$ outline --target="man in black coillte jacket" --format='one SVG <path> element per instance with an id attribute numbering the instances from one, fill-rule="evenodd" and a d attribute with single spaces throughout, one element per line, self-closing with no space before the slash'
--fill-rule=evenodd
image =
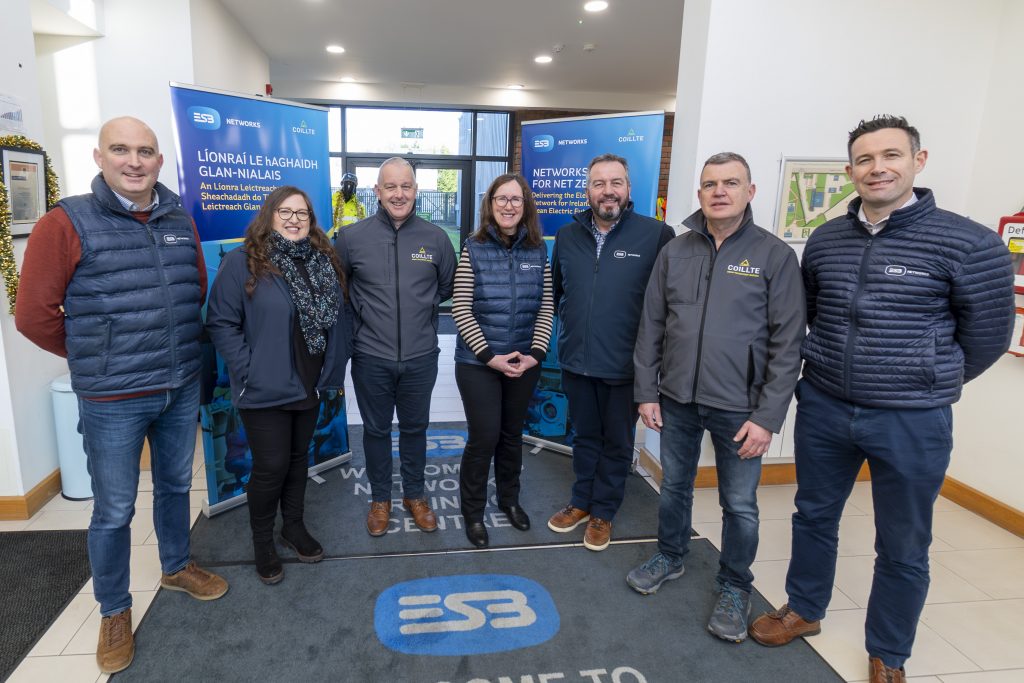
<path id="1" fill-rule="evenodd" d="M 392 504 L 392 419 L 396 409 L 399 423 L 399 449 L 404 505 L 421 531 L 432 532 L 437 528 L 436 517 L 424 496 L 424 471 L 426 459 L 426 440 L 431 394 L 437 377 L 439 353 L 437 331 L 439 305 L 452 296 L 456 258 L 450 239 L 443 229 L 415 215 L 417 183 L 408 161 L 395 156 L 381 165 L 375 190 L 380 203 L 377 213 L 338 232 L 336 249 L 346 274 L 354 316 L 354 344 L 351 370 L 357 402 L 364 425 L 363 443 L 371 492 L 367 529 L 371 536 L 383 536 L 389 529 Z"/>
<path id="2" fill-rule="evenodd" d="M 591 207 L 557 232 L 551 261 L 556 310 L 559 318 L 558 357 L 576 436 L 573 445 L 574 483 L 569 504 L 549 518 L 549 529 L 564 534 L 587 522 L 583 545 L 593 551 L 604 550 L 610 542 L 612 521 L 623 500 L 626 480 L 632 462 L 634 430 L 638 415 L 633 395 L 633 352 L 645 289 L 657 253 L 675 234 L 665 223 L 635 213 L 631 202 L 627 160 L 612 154 L 602 154 L 589 163 L 586 194 Z"/>

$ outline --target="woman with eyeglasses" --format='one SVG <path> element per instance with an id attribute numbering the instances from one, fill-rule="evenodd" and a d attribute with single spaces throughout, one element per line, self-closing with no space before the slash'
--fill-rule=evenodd
<path id="1" fill-rule="evenodd" d="M 482 199 L 479 228 L 466 240 L 455 276 L 452 314 L 459 333 L 455 357 L 455 374 L 467 417 L 468 440 L 460 466 L 461 507 L 468 541 L 477 548 L 485 548 L 490 544 L 484 520 L 488 475 L 493 457 L 498 506 L 516 529 L 526 531 L 531 521 L 519 502 L 522 461 L 522 432 L 528 405 L 538 380 L 551 335 L 553 312 L 552 280 L 533 195 L 522 175 L 504 174 L 493 181 Z"/>
<path id="2" fill-rule="evenodd" d="M 257 575 L 264 584 L 275 584 L 283 579 L 283 567 L 275 547 L 274 528 L 279 506 L 282 518 L 281 541 L 304 562 L 318 562 L 325 552 L 304 525 L 304 505 L 309 447 L 318 416 L 321 394 L 342 388 L 350 349 L 350 326 L 345 306 L 346 289 L 342 267 L 331 243 L 319 226 L 306 192 L 287 185 L 271 192 L 247 229 L 242 247 L 225 255 L 211 289 L 206 325 L 217 349 L 228 367 L 233 404 L 238 408 L 253 458 L 252 472 L 246 488 Z"/>

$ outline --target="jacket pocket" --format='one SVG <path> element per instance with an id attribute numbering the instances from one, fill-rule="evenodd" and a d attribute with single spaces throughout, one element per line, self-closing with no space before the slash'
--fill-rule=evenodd
<path id="1" fill-rule="evenodd" d="M 669 258 L 668 270 L 665 284 L 666 290 L 666 299 L 668 304 L 695 304 L 702 300 L 706 284 L 708 271 L 707 264 L 707 256 L 693 256 L 691 257 Z"/>

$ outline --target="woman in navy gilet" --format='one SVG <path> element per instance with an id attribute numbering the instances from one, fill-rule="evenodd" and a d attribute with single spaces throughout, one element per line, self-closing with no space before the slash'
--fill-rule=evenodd
<path id="1" fill-rule="evenodd" d="M 475 547 L 486 548 L 489 542 L 485 518 L 488 474 L 493 457 L 498 507 L 517 530 L 528 530 L 531 521 L 519 502 L 523 426 L 528 406 L 538 379 L 551 335 L 553 311 L 552 282 L 535 202 L 526 181 L 520 175 L 504 174 L 493 181 L 482 199 L 479 229 L 467 239 L 456 271 L 452 312 L 459 334 L 455 357 L 455 372 L 467 419 L 469 437 L 460 466 L 460 494 L 467 538 Z"/>

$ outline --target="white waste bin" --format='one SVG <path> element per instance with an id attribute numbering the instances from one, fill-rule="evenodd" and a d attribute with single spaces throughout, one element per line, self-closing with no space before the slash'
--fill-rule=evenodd
<path id="1" fill-rule="evenodd" d="M 78 431 L 79 414 L 77 397 L 72 390 L 70 375 L 66 374 L 53 380 L 50 386 L 54 412 L 56 435 L 63 497 L 70 500 L 87 500 L 93 497 L 91 479 L 87 467 L 87 459 L 83 446 L 82 436 Z"/>

